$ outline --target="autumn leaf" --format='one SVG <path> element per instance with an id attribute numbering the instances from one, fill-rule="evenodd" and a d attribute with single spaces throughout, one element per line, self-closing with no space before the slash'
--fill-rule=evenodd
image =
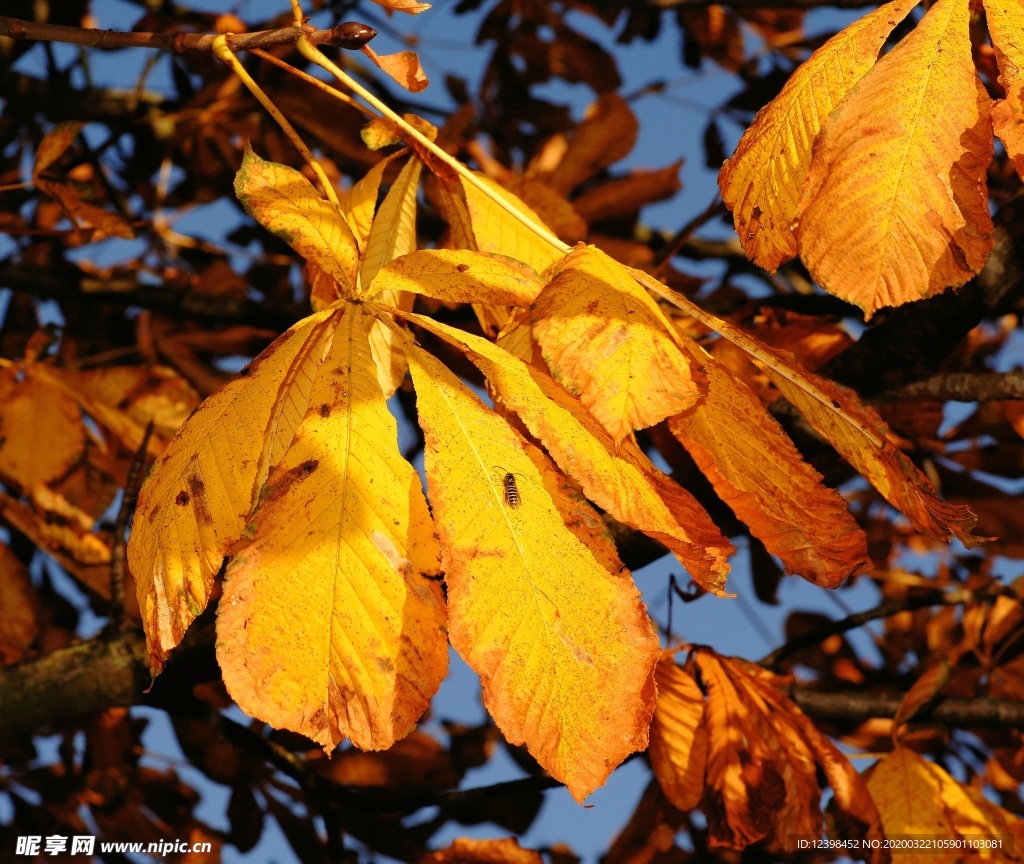
<path id="1" fill-rule="evenodd" d="M 713 485 L 718 495 L 765 545 L 769 552 L 779 557 L 786 569 L 824 587 L 835 588 L 849 577 L 870 568 L 866 537 L 850 514 L 846 502 L 838 492 L 824 485 L 822 476 L 804 460 L 779 423 L 768 412 L 756 395 L 707 354 L 700 359 L 708 379 L 707 398 L 692 410 L 669 419 L 669 427 Z"/>
<path id="2" fill-rule="evenodd" d="M 485 407 L 439 361 L 410 344 L 407 348 L 426 445 L 425 458 L 428 487 L 440 537 L 448 590 L 451 642 L 482 680 L 484 703 L 509 742 L 525 743 L 531 754 L 581 802 L 630 753 L 645 747 L 654 700 L 653 670 L 658 654 L 657 640 L 628 572 L 609 573 L 562 521 L 567 504 L 550 498 L 557 487 L 545 483 L 536 464 L 523 451 L 524 443 L 503 419 Z M 510 474 L 517 490 L 518 506 L 514 506 L 505 488 Z"/>
<path id="3" fill-rule="evenodd" d="M 632 171 L 629 175 L 609 180 L 587 190 L 576 197 L 572 203 L 577 213 L 589 223 L 612 219 L 636 213 L 644 205 L 672 197 L 682 188 L 678 176 L 683 160 L 679 160 L 661 169 L 651 170 L 639 169 Z"/>
<path id="4" fill-rule="evenodd" d="M 154 465 L 141 489 L 128 548 L 129 565 L 135 577 L 153 667 L 158 670 L 192 621 L 207 606 L 214 579 L 229 548 L 242 536 L 247 518 L 272 467 L 280 461 L 306 411 L 310 392 L 335 326 L 334 314 L 329 307 L 299 322 L 277 340 L 236 379 L 212 396 L 192 415 Z"/>
<path id="5" fill-rule="evenodd" d="M 32 171 L 34 180 L 38 179 L 52 165 L 64 154 L 87 124 L 79 121 L 64 121 L 54 125 L 43 137 L 38 144 Z"/>
<path id="6" fill-rule="evenodd" d="M 665 795 L 674 806 L 682 811 L 688 811 L 697 806 L 703 795 L 708 746 L 708 731 L 704 721 L 704 695 L 690 674 L 676 664 L 670 653 L 659 662 L 656 672 L 658 701 L 650 732 L 649 755 L 654 773 Z"/>
<path id="7" fill-rule="evenodd" d="M 336 280 L 347 296 L 355 291 L 358 268 L 358 247 L 354 236 L 339 208 L 317 193 L 310 182 L 299 172 L 287 166 L 261 159 L 247 146 L 234 184 L 237 197 L 247 213 L 309 261 L 315 264 Z"/>
<path id="8" fill-rule="evenodd" d="M 416 197 L 423 162 L 414 155 L 402 168 L 373 218 L 360 268 L 360 282 L 364 294 L 382 266 L 399 257 L 416 251 Z"/>
<path id="9" fill-rule="evenodd" d="M 353 235 L 361 255 L 365 255 L 377 206 L 379 192 L 385 171 L 399 154 L 396 153 L 381 159 L 359 179 L 342 199 L 340 203 L 340 210 Z"/>
<path id="10" fill-rule="evenodd" d="M 791 76 L 777 97 L 760 111 L 721 170 L 718 181 L 724 203 L 733 213 L 736 231 L 748 257 L 773 274 L 779 265 L 797 255 L 797 245 L 790 226 L 797 212 L 815 140 L 823 124 L 858 81 L 873 66 L 881 47 L 893 29 L 920 0 L 895 0 L 866 15 L 826 42 Z"/>
<path id="11" fill-rule="evenodd" d="M 0 370 L 0 475 L 27 489 L 57 480 L 82 456 L 86 442 L 86 432 L 79 407 L 72 396 L 48 375 L 45 367 L 29 363 L 23 370 L 14 364 Z"/>
<path id="12" fill-rule="evenodd" d="M 374 297 L 377 292 L 398 291 L 413 292 L 447 302 L 470 302 L 527 307 L 534 301 L 543 286 L 542 280 L 530 267 L 517 261 L 500 256 L 465 250 L 424 250 L 406 255 L 383 266 L 368 291 L 368 297 Z"/>
<path id="13" fill-rule="evenodd" d="M 556 380 L 576 396 L 610 433 L 617 446 L 636 429 L 646 428 L 694 406 L 706 390 L 706 380 L 694 354 L 679 347 L 685 337 L 672 338 L 671 326 L 654 302 L 621 266 L 595 247 L 581 247 L 567 255 L 532 306 L 533 333 Z"/>
<path id="14" fill-rule="evenodd" d="M 406 318 L 458 347 L 482 371 L 501 403 L 516 413 L 529 430 L 543 444 L 562 470 L 580 484 L 587 497 L 622 523 L 642 531 L 664 543 L 705 589 L 724 596 L 729 557 L 734 549 L 693 496 L 655 468 L 636 444 L 628 439 L 617 451 L 610 436 L 575 399 L 540 370 L 527 364 L 487 340 L 465 333 L 424 316 L 410 315 Z"/>
<path id="15" fill-rule="evenodd" d="M 4 610 L 0 618 L 0 667 L 15 663 L 27 656 L 30 648 L 38 633 L 39 621 L 36 596 L 27 570 L 22 562 L 6 544 L 0 544 L 0 609 Z"/>
<path id="16" fill-rule="evenodd" d="M 927 477 L 887 437 L 888 427 L 874 409 L 864 404 L 853 391 L 800 368 L 776 353 L 777 362 L 759 364 L 782 394 L 834 448 L 894 506 L 910 519 L 916 528 L 947 540 L 954 537 L 970 548 L 984 540 L 971 533 L 977 520 L 966 506 L 953 504 L 939 498 Z"/>
<path id="17" fill-rule="evenodd" d="M 431 8 L 431 3 L 417 2 L 417 0 L 372 0 L 385 9 L 389 15 L 396 11 L 414 15 L 418 14 Z"/>
<path id="18" fill-rule="evenodd" d="M 470 233 L 462 245 L 480 252 L 494 253 L 523 262 L 537 272 L 542 273 L 549 265 L 561 259 L 562 253 L 515 218 L 471 183 L 460 177 L 455 190 L 449 190 L 445 200 L 446 217 L 455 229 L 461 224 L 465 233 Z M 540 223 L 539 217 L 513 194 L 483 174 L 476 174 L 477 179 L 512 207 Z"/>
<path id="19" fill-rule="evenodd" d="M 904 696 L 892 721 L 893 731 L 895 741 L 900 726 L 910 720 L 926 705 L 938 697 L 950 679 L 951 665 L 945 658 L 927 670 L 917 679 Z"/>
<path id="20" fill-rule="evenodd" d="M 218 657 L 228 691 L 244 711 L 275 726 L 304 734 L 329 751 L 346 736 L 362 749 L 386 749 L 412 729 L 443 679 L 447 665 L 444 606 L 437 583 L 424 577 L 437 573 L 438 549 L 418 476 L 397 450 L 397 427 L 379 388 L 360 307 L 346 305 L 334 314 L 337 324 L 330 347 L 308 393 L 305 415 L 296 427 L 291 444 L 270 473 L 241 544 L 228 567 L 218 618 Z"/>
<path id="21" fill-rule="evenodd" d="M 995 133 L 1003 143 L 1014 164 L 1019 175 L 1024 176 L 1024 41 L 1020 38 L 1024 30 L 1024 8 L 1015 0 L 985 0 L 984 4 L 989 31 L 999 64 L 1000 73 L 999 80 L 1006 92 L 1005 98 L 996 102 L 992 111 Z"/>
<path id="22" fill-rule="evenodd" d="M 433 852 L 421 859 L 419 864 L 542 864 L 544 859 L 535 851 L 522 848 L 516 839 L 511 837 L 502 839 L 484 839 L 456 838 L 448 847 Z"/>
<path id="23" fill-rule="evenodd" d="M 794 229 L 802 259 L 817 282 L 827 291 L 862 308 L 868 317 L 883 306 L 896 306 L 960 286 L 979 271 L 993 245 L 993 226 L 988 207 L 986 171 L 994 153 L 989 98 L 975 71 L 971 55 L 969 0 L 939 0 L 910 34 L 866 74 L 829 117 L 815 146 Z"/>
<path id="24" fill-rule="evenodd" d="M 617 92 L 608 92 L 600 95 L 597 101 L 588 108 L 583 121 L 576 129 L 557 165 L 546 179 L 554 190 L 566 194 L 629 154 L 635 145 L 639 127 L 637 120 L 625 99 Z"/>
<path id="25" fill-rule="evenodd" d="M 429 81 L 420 63 L 418 55 L 414 52 L 408 51 L 399 52 L 394 54 L 380 55 L 366 44 L 360 49 L 383 71 L 402 87 L 412 92 L 421 92 L 429 86 Z M 428 6 L 430 4 L 414 4 Z"/>
<path id="26" fill-rule="evenodd" d="M 968 855 L 961 849 L 919 851 L 905 850 L 898 856 L 901 864 L 954 864 L 968 860 L 1021 861 L 1024 841 L 1024 821 L 986 799 L 980 792 L 960 784 L 940 767 L 908 749 L 901 746 L 871 767 L 866 775 L 868 787 L 880 813 L 885 836 L 911 835 L 917 837 L 941 837 L 997 839 L 992 835 L 1001 835 L 999 852 L 978 849 Z"/>
<path id="27" fill-rule="evenodd" d="M 862 827 L 877 828 L 880 819 L 863 780 L 829 738 L 819 731 L 783 692 L 783 680 L 750 662 L 719 656 L 704 648 L 695 651 L 695 660 L 707 694 L 705 720 L 708 738 L 705 797 L 703 806 L 709 822 L 709 845 L 742 848 L 766 838 L 773 848 L 785 848 L 787 834 L 820 835 L 823 823 L 817 772 L 819 767 L 834 790 L 837 805 Z"/>

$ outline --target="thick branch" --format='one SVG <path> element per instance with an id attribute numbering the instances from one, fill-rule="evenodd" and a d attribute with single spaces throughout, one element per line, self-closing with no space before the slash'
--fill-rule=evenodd
<path id="1" fill-rule="evenodd" d="M 145 639 L 136 631 L 122 633 L 113 639 L 97 638 L 46 654 L 38 658 L 0 669 L 0 740 L 15 734 L 31 732 L 50 725 L 59 725 L 80 716 L 115 707 L 136 705 L 150 680 Z"/>
<path id="2" fill-rule="evenodd" d="M 893 718 L 905 696 L 901 693 L 882 693 L 867 691 L 829 692 L 811 688 L 795 686 L 789 689 L 790 698 L 811 718 L 857 722 L 873 718 Z M 963 728 L 1024 728 L 1024 702 L 1012 702 L 981 698 L 972 699 L 946 698 L 940 700 L 930 709 L 915 715 L 913 723 L 934 723 Z"/>
<path id="3" fill-rule="evenodd" d="M 889 398 L 976 402 L 1024 399 L 1024 370 L 1018 369 L 1002 373 L 942 373 L 921 381 L 910 384 L 885 395 Z"/>
<path id="4" fill-rule="evenodd" d="M 99 50 L 134 48 L 146 48 L 178 53 L 211 53 L 216 35 L 181 32 L 162 33 L 128 32 L 82 28 L 8 18 L 0 16 L 0 35 L 16 40 L 55 42 L 78 45 Z M 355 22 L 346 22 L 323 31 L 306 24 L 303 28 L 291 27 L 259 32 L 232 35 L 228 41 L 234 51 L 249 51 L 257 48 L 266 50 L 283 45 L 295 44 L 300 35 L 304 35 L 314 44 L 359 49 L 375 35 L 376 31 L 366 25 Z"/>

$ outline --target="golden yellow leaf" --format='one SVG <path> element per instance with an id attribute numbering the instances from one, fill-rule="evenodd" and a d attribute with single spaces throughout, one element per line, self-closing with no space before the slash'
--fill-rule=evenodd
<path id="1" fill-rule="evenodd" d="M 556 380 L 576 396 L 612 436 L 617 446 L 634 430 L 646 428 L 694 406 L 706 389 L 706 380 L 693 353 L 686 353 L 679 345 L 687 337 L 673 336 L 672 328 L 658 306 L 622 266 L 595 247 L 581 247 L 567 255 L 532 307 L 533 333 Z"/>
<path id="2" fill-rule="evenodd" d="M 439 250 L 413 252 L 389 263 L 380 269 L 368 292 L 371 297 L 379 291 L 408 291 L 448 302 L 471 302 L 525 307 L 530 305 L 544 286 L 538 274 L 522 262 L 496 255 L 466 250 Z"/>
<path id="3" fill-rule="evenodd" d="M 540 440 L 562 470 L 579 484 L 588 498 L 619 521 L 664 542 L 701 586 L 719 595 L 725 594 L 725 582 L 729 567 L 727 560 L 734 550 L 693 496 L 657 469 L 634 442 L 628 439 L 617 451 L 610 436 L 579 403 L 548 376 L 486 340 L 455 329 L 424 316 L 410 315 L 408 319 L 457 346 L 484 374 L 500 402 L 518 415 L 533 436 Z"/>
<path id="4" fill-rule="evenodd" d="M 380 391 L 359 306 L 346 305 L 338 312 L 333 341 L 307 396 L 308 406 L 288 449 L 269 475 L 252 518 L 228 568 L 218 618 L 218 657 L 228 691 L 244 711 L 275 726 L 304 734 L 330 751 L 346 736 L 360 749 L 386 749 L 411 731 L 443 679 L 448 664 L 444 606 L 438 583 L 426 577 L 438 574 L 438 549 L 418 474 L 397 449 L 397 426 Z"/>
<path id="5" fill-rule="evenodd" d="M 879 60 L 828 118 L 814 149 L 794 229 L 801 257 L 816 281 L 829 292 L 861 307 L 868 317 L 883 306 L 896 306 L 960 286 L 980 270 L 993 244 L 993 226 L 988 207 L 986 173 L 994 152 L 989 98 L 976 73 L 971 55 L 969 0 L 938 0 L 918 25 L 893 51 Z"/>
<path id="6" fill-rule="evenodd" d="M 80 410 L 73 397 L 47 375 L 48 367 L 32 364 L 25 367 L 11 366 L 0 370 L 0 475 L 27 490 L 38 484 L 54 481 L 66 472 L 84 453 L 86 434 Z"/>
<path id="7" fill-rule="evenodd" d="M 905 515 L 916 528 L 947 540 L 955 537 L 970 549 L 985 539 L 971 534 L 977 519 L 966 506 L 953 504 L 939 498 L 926 476 L 887 437 L 888 428 L 876 411 L 863 403 L 854 392 L 831 381 L 802 369 L 775 353 L 775 363 L 759 364 L 783 395 L 833 447 L 895 507 Z"/>
<path id="8" fill-rule="evenodd" d="M 658 703 L 651 726 L 649 752 L 652 769 L 667 798 L 680 810 L 687 811 L 696 807 L 703 795 L 708 742 L 704 719 L 704 696 L 691 675 L 675 664 L 671 656 L 666 656 L 659 662 L 656 672 Z"/>
<path id="9" fill-rule="evenodd" d="M 892 30 L 920 0 L 894 0 L 854 22 L 823 45 L 791 76 L 777 97 L 760 112 L 741 139 L 732 157 L 723 164 L 718 181 L 724 203 L 733 213 L 735 228 L 748 258 L 772 273 L 798 252 L 791 227 L 801 196 L 814 141 L 825 121 L 859 79 L 874 65 L 877 55 Z"/>
<path id="10" fill-rule="evenodd" d="M 423 162 L 414 155 L 408 161 L 395 180 L 374 216 L 360 270 L 361 294 L 365 296 L 370 285 L 380 268 L 394 259 L 408 254 L 416 250 L 416 199 Z"/>
<path id="11" fill-rule="evenodd" d="M 992 112 L 995 133 L 1003 143 L 1019 174 L 1024 178 L 1024 8 L 1018 0 L 985 0 L 984 4 L 991 38 L 1000 69 L 999 79 L 1006 91 L 1005 98 L 996 102 Z"/>
<path id="12" fill-rule="evenodd" d="M 952 849 L 946 852 L 931 850 L 921 852 L 902 850 L 898 857 L 900 864 L 957 864 L 980 861 L 1012 862 L 1024 860 L 1024 821 L 992 803 L 979 793 L 957 782 L 940 767 L 908 749 L 900 747 L 884 757 L 867 772 L 868 787 L 880 813 L 885 836 L 913 835 L 919 838 L 936 836 L 995 839 L 992 835 L 1001 835 L 1001 848 L 995 851 Z"/>
<path id="13" fill-rule="evenodd" d="M 658 642 L 628 571 L 609 573 L 562 521 L 568 503 L 556 504 L 557 486 L 546 484 L 538 466 L 524 453 L 521 439 L 501 418 L 485 406 L 436 359 L 410 344 L 408 351 L 420 420 L 426 438 L 425 459 L 429 493 L 443 550 L 442 568 L 447 574 L 451 643 L 482 679 L 484 703 L 506 737 L 513 744 L 525 743 L 532 755 L 580 801 L 600 785 L 628 753 L 645 748 L 654 701 L 653 671 L 658 655 Z"/>
<path id="14" fill-rule="evenodd" d="M 365 254 L 376 209 L 380 186 L 386 169 L 397 154 L 393 154 L 380 160 L 370 168 L 364 176 L 358 180 L 341 200 L 340 209 L 355 238 L 359 252 Z"/>
<path id="15" fill-rule="evenodd" d="M 588 108 L 583 120 L 575 130 L 562 157 L 546 181 L 556 191 L 567 194 L 584 182 L 629 154 L 635 144 L 639 128 L 636 118 L 625 99 L 617 92 L 612 91 L 600 95 L 597 101 Z"/>
<path id="16" fill-rule="evenodd" d="M 343 215 L 335 205 L 321 196 L 301 173 L 287 166 L 261 159 L 247 144 L 241 167 L 235 177 L 235 193 L 246 212 L 305 258 L 321 268 L 337 281 L 344 295 L 351 295 L 355 292 L 358 264 L 358 250 L 356 240 Z"/>
<path id="17" fill-rule="evenodd" d="M 550 265 L 562 257 L 561 251 L 536 235 L 473 185 L 460 177 L 459 181 L 472 233 L 473 247 L 476 251 L 499 254 L 523 262 L 540 274 Z M 530 218 L 542 224 L 540 218 L 517 197 L 494 181 L 484 175 L 477 173 L 478 179 L 503 199 Z M 445 207 L 450 222 L 459 219 L 458 211 L 451 207 Z"/>
<path id="18" fill-rule="evenodd" d="M 871 568 L 866 537 L 851 515 L 843 496 L 823 484 L 821 475 L 804 460 L 779 423 L 768 412 L 755 394 L 707 354 L 700 358 L 708 379 L 707 398 L 694 409 L 669 419 L 669 427 L 713 485 L 718 495 L 764 544 L 768 551 L 780 558 L 788 573 L 796 573 L 820 586 L 834 588 L 849 577 Z"/>
<path id="19" fill-rule="evenodd" d="M 247 517 L 268 474 L 287 449 L 307 409 L 310 391 L 335 325 L 332 309 L 325 309 L 295 324 L 234 380 L 203 403 L 155 463 L 141 489 L 128 548 L 129 565 L 135 577 L 152 664 L 157 671 L 194 618 L 207 606 L 213 581 L 230 546 L 242 536 Z"/>
<path id="20" fill-rule="evenodd" d="M 27 570 L 22 562 L 6 544 L 0 544 L 0 618 L 0 667 L 17 662 L 25 657 L 38 632 L 39 626 L 36 597 Z"/>
<path id="21" fill-rule="evenodd" d="M 836 803 L 857 820 L 857 828 L 878 828 L 878 814 L 864 781 L 826 735 L 821 734 L 782 690 L 783 680 L 750 662 L 718 656 L 707 648 L 695 651 L 696 662 L 708 696 L 705 717 L 709 740 L 704 808 L 709 820 L 709 845 L 742 848 L 766 838 L 773 848 L 785 848 L 787 834 L 820 835 L 823 825 L 817 771 L 819 764 L 836 791 Z"/>

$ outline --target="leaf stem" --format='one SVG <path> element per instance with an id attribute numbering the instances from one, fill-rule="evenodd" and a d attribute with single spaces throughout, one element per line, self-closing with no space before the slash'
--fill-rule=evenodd
<path id="1" fill-rule="evenodd" d="M 413 127 L 399 115 L 336 65 L 313 45 L 311 41 L 300 37 L 296 43 L 298 49 L 307 59 L 323 68 L 399 127 L 406 135 L 414 140 L 515 219 L 565 255 L 572 249 L 545 227 L 519 210 L 492 190 L 461 163 Z"/>
<path id="2" fill-rule="evenodd" d="M 215 39 L 212 48 L 213 54 L 230 68 L 274 119 L 308 164 L 318 179 L 328 200 L 337 207 L 339 203 L 336 192 L 316 158 L 284 115 L 253 79 L 232 51 L 227 40 L 228 34 L 222 34 Z"/>

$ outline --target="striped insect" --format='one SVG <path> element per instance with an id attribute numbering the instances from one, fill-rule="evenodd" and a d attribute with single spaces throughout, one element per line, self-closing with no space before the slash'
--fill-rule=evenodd
<path id="1" fill-rule="evenodd" d="M 504 502 L 510 509 L 517 509 L 521 503 L 521 499 L 516 480 L 516 476 L 518 472 L 508 472 L 500 466 L 492 466 L 497 470 L 503 474 L 502 483 Z M 523 477 L 522 473 L 517 476 Z"/>

